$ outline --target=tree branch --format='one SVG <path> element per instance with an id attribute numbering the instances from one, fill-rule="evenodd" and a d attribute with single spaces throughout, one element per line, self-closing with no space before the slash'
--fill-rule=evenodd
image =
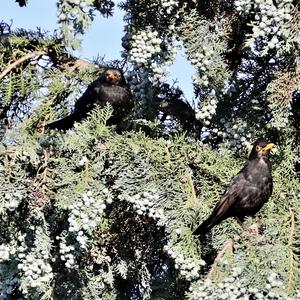
<path id="1" fill-rule="evenodd" d="M 15 68 L 20 64 L 33 57 L 38 56 L 44 55 L 48 53 L 44 51 L 35 51 L 33 52 L 28 54 L 22 57 L 11 64 L 5 69 L 1 72 L 0 76 L 0 80 L 4 78 L 11 70 Z"/>
<path id="2" fill-rule="evenodd" d="M 240 236 L 237 236 L 232 239 L 227 240 L 224 245 L 222 249 L 219 252 L 212 265 L 207 275 L 207 278 L 210 278 L 216 270 L 219 263 L 222 258 L 226 253 L 228 251 L 233 251 L 234 242 L 238 241 L 240 238 Z"/>
<path id="3" fill-rule="evenodd" d="M 70 69 L 79 70 L 86 68 L 91 64 L 90 62 L 82 59 L 79 59 L 73 58 L 73 60 L 70 60 L 66 62 L 61 64 L 62 65 L 58 65 L 58 68 L 62 70 Z"/>
<path id="4" fill-rule="evenodd" d="M 288 235 L 289 259 L 288 277 L 287 288 L 287 292 L 290 293 L 293 291 L 295 280 L 295 271 L 296 273 L 295 259 L 293 249 L 293 242 L 295 231 L 295 215 L 294 211 L 290 208 L 290 230 Z"/>

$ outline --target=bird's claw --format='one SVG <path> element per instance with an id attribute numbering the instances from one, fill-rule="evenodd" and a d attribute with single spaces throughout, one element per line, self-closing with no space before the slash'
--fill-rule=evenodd
<path id="1" fill-rule="evenodd" d="M 249 237 L 256 237 L 260 235 L 259 232 L 260 234 L 260 229 L 262 224 L 260 222 L 256 222 L 247 228 L 245 230 L 243 234 L 244 236 Z"/>

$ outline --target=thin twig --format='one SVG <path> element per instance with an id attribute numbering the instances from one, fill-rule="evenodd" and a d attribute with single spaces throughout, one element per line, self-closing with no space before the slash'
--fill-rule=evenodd
<path id="1" fill-rule="evenodd" d="M 47 169 L 48 163 L 48 154 L 47 150 L 43 150 L 44 158 L 44 163 L 38 168 L 35 179 L 34 178 L 34 182 L 36 182 L 39 176 L 40 177 L 42 178 L 42 183 L 43 185 L 46 181 L 47 172 L 48 168 Z"/>
<path id="2" fill-rule="evenodd" d="M 186 176 L 188 177 L 188 185 L 189 185 L 192 196 L 193 197 L 191 197 L 194 202 L 196 202 L 198 199 L 197 198 L 195 189 L 192 176 L 190 175 Z"/>
<path id="3" fill-rule="evenodd" d="M 293 244 L 293 240 L 295 231 L 295 215 L 293 210 L 291 208 L 290 211 L 290 230 L 288 235 L 288 239 L 289 259 L 289 268 L 288 277 L 287 290 L 288 294 L 292 291 L 293 287 L 293 282 L 295 279 L 294 273 L 295 265 L 294 253 L 292 248 Z"/>
<path id="4" fill-rule="evenodd" d="M 0 80 L 4 78 L 11 70 L 15 68 L 20 64 L 33 57 L 38 56 L 44 55 L 48 53 L 44 51 L 35 51 L 33 52 L 28 54 L 20 58 L 11 64 L 7 66 L 7 68 L 3 71 L 1 72 L 0 76 Z"/>
<path id="5" fill-rule="evenodd" d="M 45 168 L 43 172 L 42 181 L 43 185 L 45 184 L 47 176 L 48 164 L 48 154 L 47 150 L 44 149 L 43 151 L 44 155 L 44 159 L 45 157 L 44 162 Z"/>
<path id="6" fill-rule="evenodd" d="M 240 238 L 238 235 L 236 238 L 230 239 L 226 241 L 223 247 L 217 255 L 217 256 L 214 261 L 214 262 L 211 267 L 207 275 L 207 278 L 210 278 L 216 270 L 220 261 L 224 255 L 225 255 L 227 251 L 233 251 L 234 242 L 239 240 Z"/>
<path id="7" fill-rule="evenodd" d="M 88 186 L 89 176 L 89 160 L 86 160 L 85 165 L 85 169 L 84 184 L 84 188 L 85 190 Z"/>

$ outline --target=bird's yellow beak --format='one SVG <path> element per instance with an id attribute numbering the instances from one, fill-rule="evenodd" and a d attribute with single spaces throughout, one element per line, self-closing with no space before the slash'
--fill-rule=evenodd
<path id="1" fill-rule="evenodd" d="M 261 149 L 264 151 L 272 150 L 275 146 L 275 145 L 276 144 L 271 143 L 267 144 L 264 148 Z"/>

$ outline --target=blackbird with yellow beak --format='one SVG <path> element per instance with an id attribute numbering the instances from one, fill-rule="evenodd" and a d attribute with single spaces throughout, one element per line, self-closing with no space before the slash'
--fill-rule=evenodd
<path id="1" fill-rule="evenodd" d="M 269 155 L 275 144 L 268 143 L 264 140 L 258 139 L 254 144 L 247 163 L 237 175 L 233 177 L 227 189 L 222 197 L 215 207 L 211 215 L 194 231 L 193 235 L 203 235 L 210 231 L 213 227 L 229 217 L 235 217 L 241 224 L 244 220 L 245 216 L 254 216 L 268 200 L 272 193 L 273 184 L 272 183 L 271 166 L 269 160 Z"/>

